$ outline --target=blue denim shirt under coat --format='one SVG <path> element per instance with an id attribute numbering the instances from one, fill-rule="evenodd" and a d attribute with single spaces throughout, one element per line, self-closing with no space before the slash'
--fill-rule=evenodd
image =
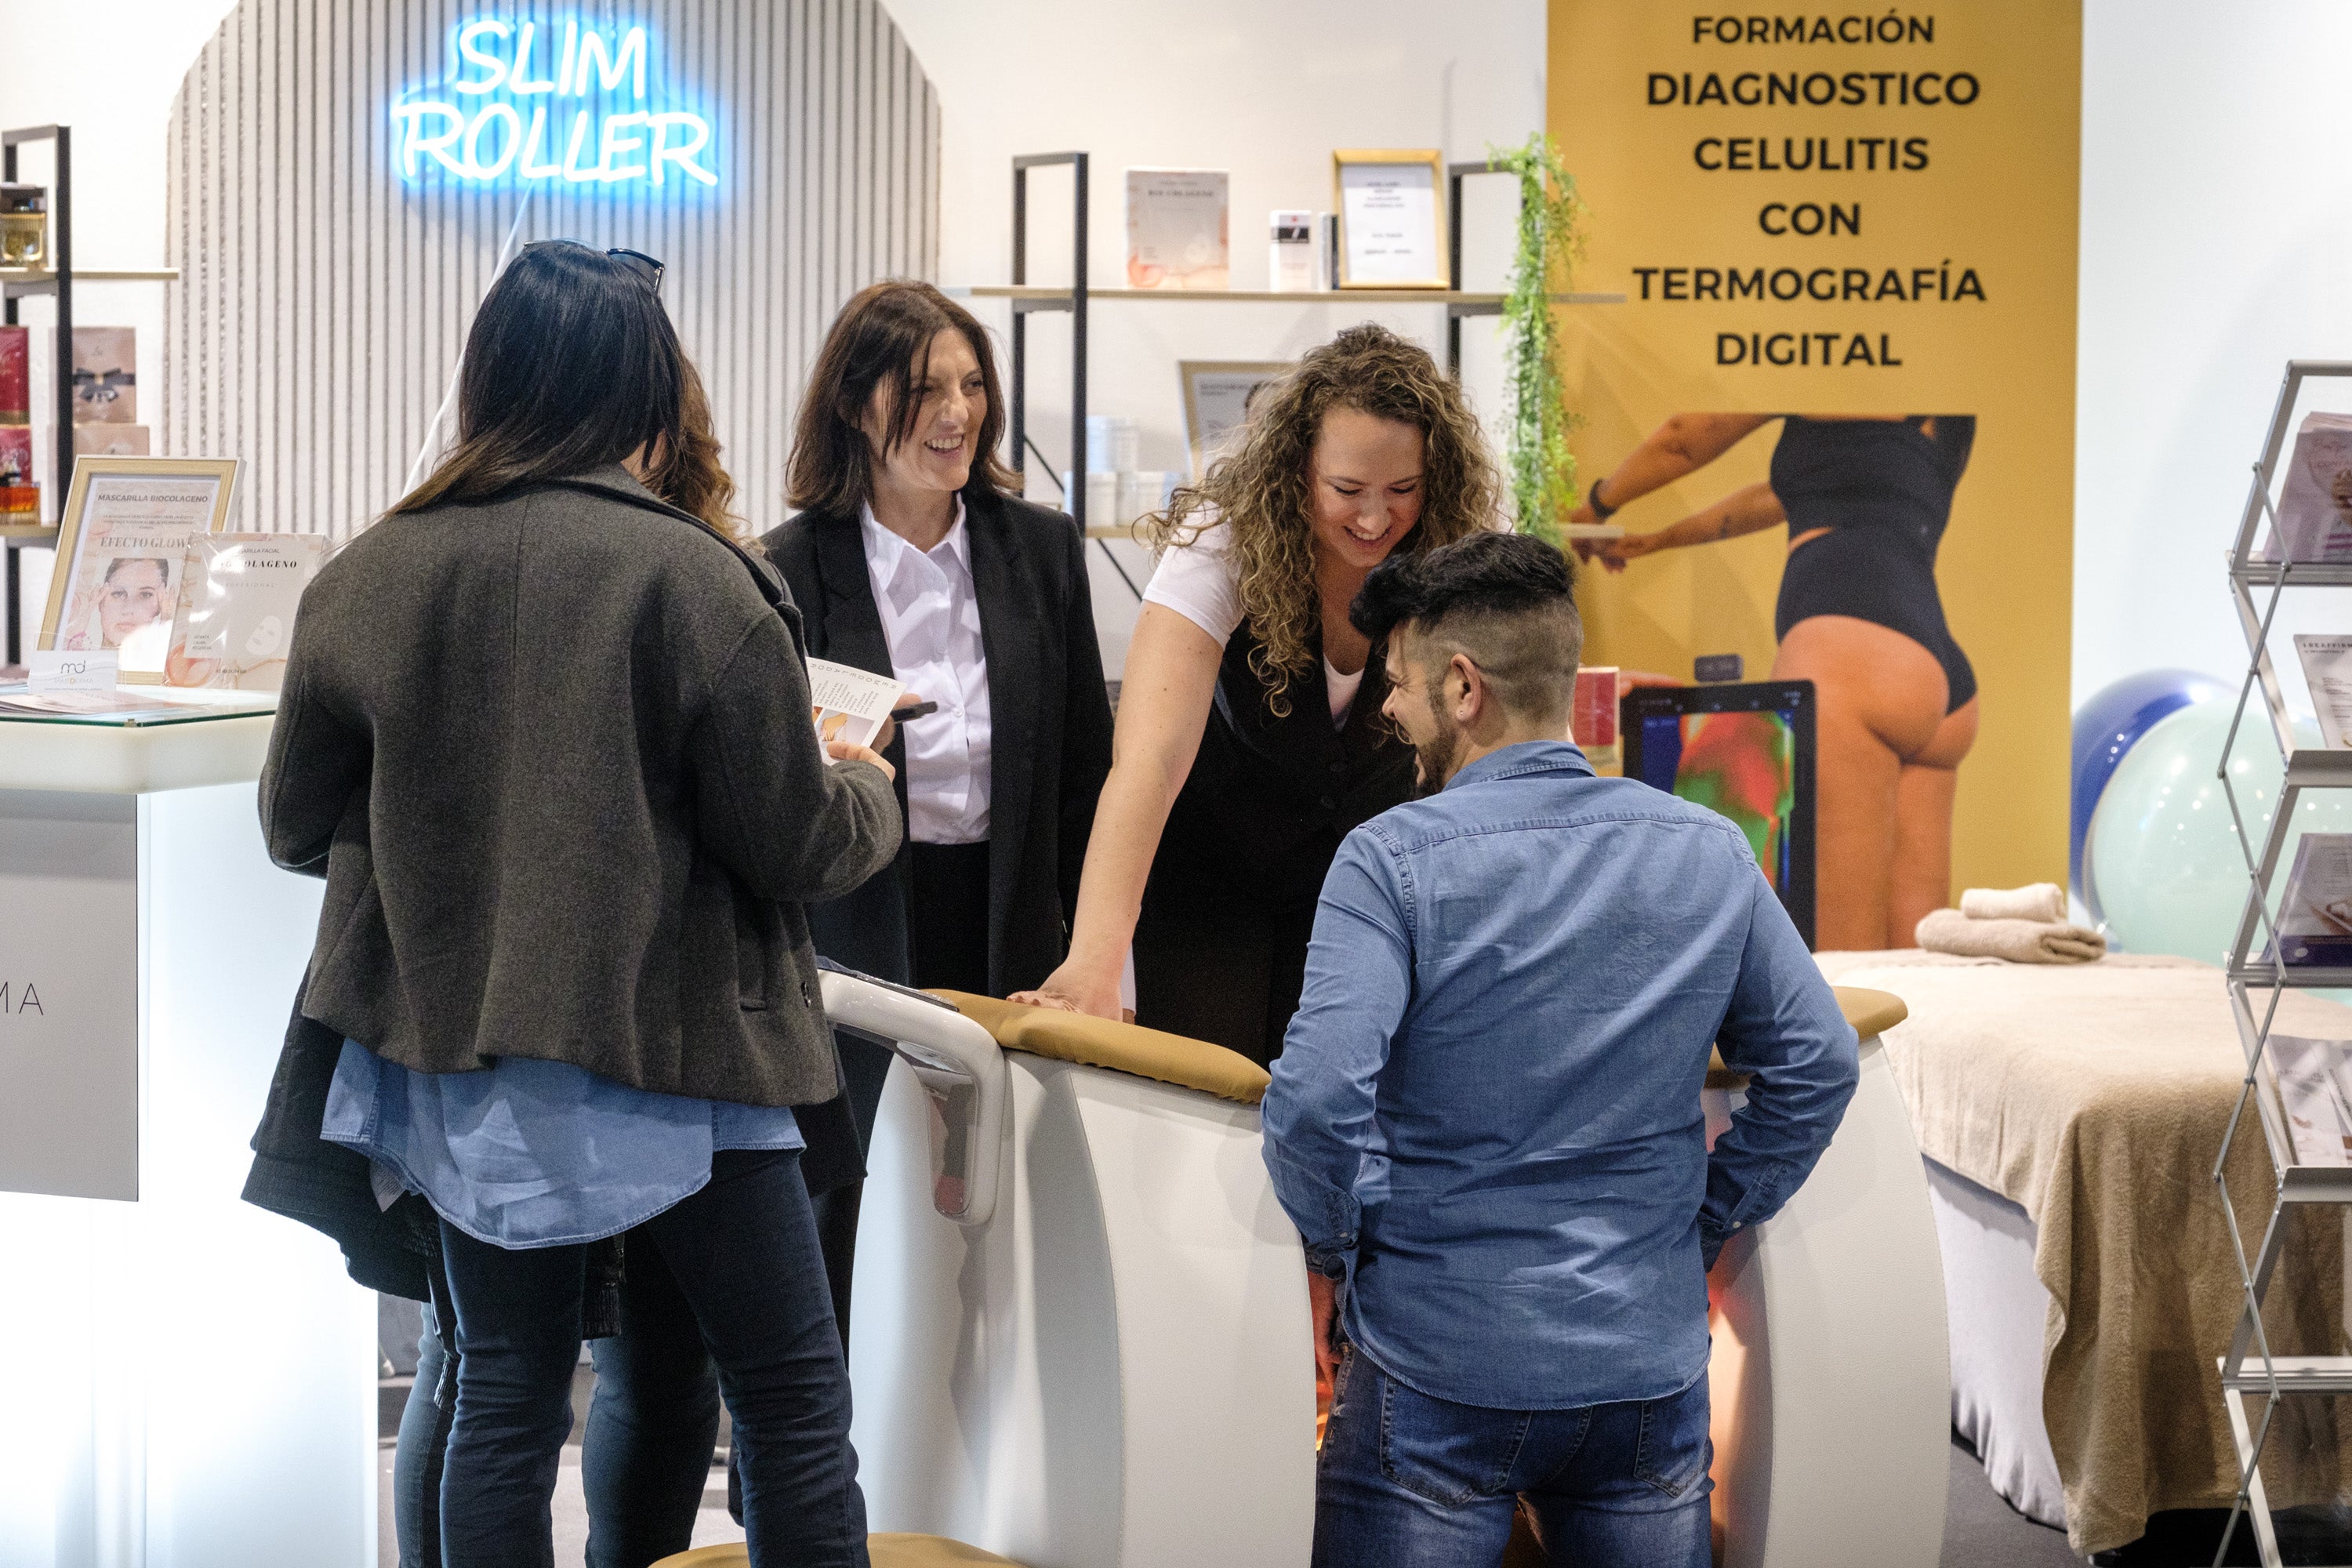
<path id="1" fill-rule="evenodd" d="M 1464 1404 L 1528 1411 L 1664 1397 L 1704 1373 L 1708 1356 L 1705 1268 L 1729 1231 L 1776 1213 L 1825 1149 L 1858 1080 L 1856 1037 L 1732 823 L 1633 780 L 1597 778 L 1573 744 L 1532 742 L 1502 749 L 1464 768 L 1439 795 L 1388 811 L 1348 835 L 1320 896 L 1303 994 L 1263 1106 L 1266 1160 L 1277 1194 L 1315 1257 L 1349 1265 L 1345 1330 L 1389 1373 L 1422 1392 Z M 1751 1079 L 1746 1104 L 1709 1155 L 1700 1098 L 1712 1044 Z"/>
<path id="2" fill-rule="evenodd" d="M 508 1056 L 487 1070 L 438 1074 L 410 1072 L 347 1038 L 331 1081 L 320 1137 L 360 1152 L 427 1200 L 440 1216 L 477 1240 L 512 1250 L 581 1244 L 615 1236 L 661 1213 L 709 1183 L 713 1152 L 728 1150 L 797 1150 L 805 1146 L 793 1110 L 654 1093 L 618 1083 L 567 1062 Z"/>

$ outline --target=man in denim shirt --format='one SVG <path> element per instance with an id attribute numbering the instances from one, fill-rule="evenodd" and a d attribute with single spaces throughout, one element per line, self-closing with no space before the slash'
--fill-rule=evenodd
<path id="1" fill-rule="evenodd" d="M 1554 1562 L 1705 1568 L 1709 1555 L 1706 1270 L 1730 1232 L 1770 1217 L 1800 1185 L 1830 1140 L 1857 1080 L 1856 1038 L 1733 823 L 1633 781 L 1598 778 L 1566 734 L 1582 636 L 1566 560 L 1528 537 L 1483 534 L 1376 569 L 1350 611 L 1358 628 L 1388 647 L 1389 714 L 1415 743 L 1425 797 L 1387 812 L 1348 836 L 1323 889 L 1299 1007 L 1264 1104 L 1265 1156 L 1278 1195 L 1307 1242 L 1320 1358 L 1333 1370 L 1336 1397 L 1319 1465 L 1316 1564 L 1495 1563 L 1524 1495 Z M 1709 1154 L 1699 1098 L 1712 1045 L 1749 1080 L 1747 1103 Z"/>

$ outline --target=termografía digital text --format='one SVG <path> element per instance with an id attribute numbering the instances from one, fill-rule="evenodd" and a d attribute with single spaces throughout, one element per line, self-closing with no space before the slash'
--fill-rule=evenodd
<path id="1" fill-rule="evenodd" d="M 1638 300 L 1700 306 L 1745 302 L 1843 306 L 1854 319 L 1759 328 L 1752 320 L 1710 331 L 1715 365 L 1727 368 L 1903 367 L 1900 325 L 1884 308 L 1895 302 L 1937 309 L 1982 306 L 1992 290 L 1983 269 L 1964 258 L 1902 254 L 1918 242 L 1916 223 L 1886 226 L 1905 237 L 1882 237 L 1868 208 L 1885 203 L 1916 213 L 1915 188 L 1934 179 L 1941 137 L 1981 138 L 1987 100 L 1999 101 L 1969 58 L 1940 59 L 1936 16 L 1889 10 L 1882 15 L 1691 15 L 1685 60 L 1643 60 L 1636 104 L 1660 133 L 1687 150 L 1689 170 L 1711 189 L 1729 226 L 1703 240 L 1708 253 L 1643 257 L 1627 268 Z M 1843 60 L 1810 49 L 1872 50 Z M 1966 58 L 1971 47 L 1947 37 L 1940 47 Z"/>
<path id="2" fill-rule="evenodd" d="M 652 39 L 645 26 L 601 26 L 576 17 L 544 21 L 479 17 L 459 24 L 449 36 L 449 68 L 440 80 L 401 95 L 391 108 L 396 170 L 404 181 L 448 177 L 477 184 L 547 183 L 630 190 L 715 186 L 719 182 L 712 126 L 703 112 L 647 91 Z"/>

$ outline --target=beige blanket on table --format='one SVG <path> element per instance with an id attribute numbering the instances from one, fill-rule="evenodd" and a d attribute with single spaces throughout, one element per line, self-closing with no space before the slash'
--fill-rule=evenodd
<path id="1" fill-rule="evenodd" d="M 1889 1062 L 1926 1155 L 2021 1205 L 2036 1225 L 2035 1272 L 2052 1297 L 2044 1343 L 2042 1412 L 2064 1489 L 2070 1543 L 2084 1555 L 2133 1542 L 2158 1510 L 2229 1507 L 2235 1492 L 2235 1458 L 2215 1365 L 2237 1322 L 2242 1294 L 2212 1167 L 2243 1079 L 2243 1057 L 2219 970 L 2186 960 L 2118 955 L 2080 965 L 2023 965 L 1913 952 L 1821 954 L 1821 968 L 1834 984 L 1883 989 L 1905 999 L 1910 1018 L 1883 1037 Z M 2265 1315 L 2275 1352 L 2336 1352 L 2344 1347 L 2344 1234 L 2338 1211 L 2316 1208 L 2285 1257 Z M 2352 1449 L 2336 1442 L 2331 1399 L 2288 1400 L 2263 1467 L 2273 1507 L 2333 1501 L 2352 1477 Z M 2261 1131 L 2250 1107 L 2226 1172 L 2250 1253 L 2259 1246 L 2275 1184 Z M 2293 994 L 2280 1005 L 2279 1029 L 2320 1037 L 2352 1037 L 2352 1008 Z"/>

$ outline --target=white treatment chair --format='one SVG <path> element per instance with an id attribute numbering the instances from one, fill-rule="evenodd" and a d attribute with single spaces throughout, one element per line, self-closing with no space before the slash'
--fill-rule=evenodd
<path id="1" fill-rule="evenodd" d="M 1861 1081 L 1836 1135 L 1806 1183 L 1774 1219 L 1730 1241 L 1709 1279 L 1717 1310 L 1711 1376 L 1718 1562 L 1732 1568 L 1933 1568 L 1940 1560 L 1949 1462 L 1949 1352 L 1940 1258 L 1920 1152 L 1877 1037 L 1907 1016 L 1904 1003 L 1885 992 L 1838 988 L 1837 996 L 1860 1037 Z M 1717 1070 L 1704 1092 L 1710 1138 L 1722 1131 L 1741 1094 L 1740 1079 Z"/>
<path id="2" fill-rule="evenodd" d="M 1316 1414 L 1305 1268 L 1297 1237 L 1274 1198 L 1260 1156 L 1258 1111 L 1266 1075 L 1230 1051 L 1148 1030 L 970 997 L 949 1002 L 837 972 L 822 981 L 828 1016 L 897 1051 L 867 1164 L 851 1342 L 856 1441 L 872 1528 L 982 1546 L 1031 1568 L 1300 1568 L 1311 1546 Z M 1863 1040 L 1863 1083 L 1831 1150 L 1782 1214 L 1731 1244 L 1715 1273 L 1718 1557 L 1735 1568 L 1930 1568 L 1941 1545 L 1948 1424 L 1946 1331 L 1938 1256 L 1918 1152 L 1874 1037 L 1904 1016 L 1902 1003 L 1879 992 L 1839 994 Z M 1720 1131 L 1739 1089 L 1718 1073 L 1706 1093 L 1711 1129 Z"/>

